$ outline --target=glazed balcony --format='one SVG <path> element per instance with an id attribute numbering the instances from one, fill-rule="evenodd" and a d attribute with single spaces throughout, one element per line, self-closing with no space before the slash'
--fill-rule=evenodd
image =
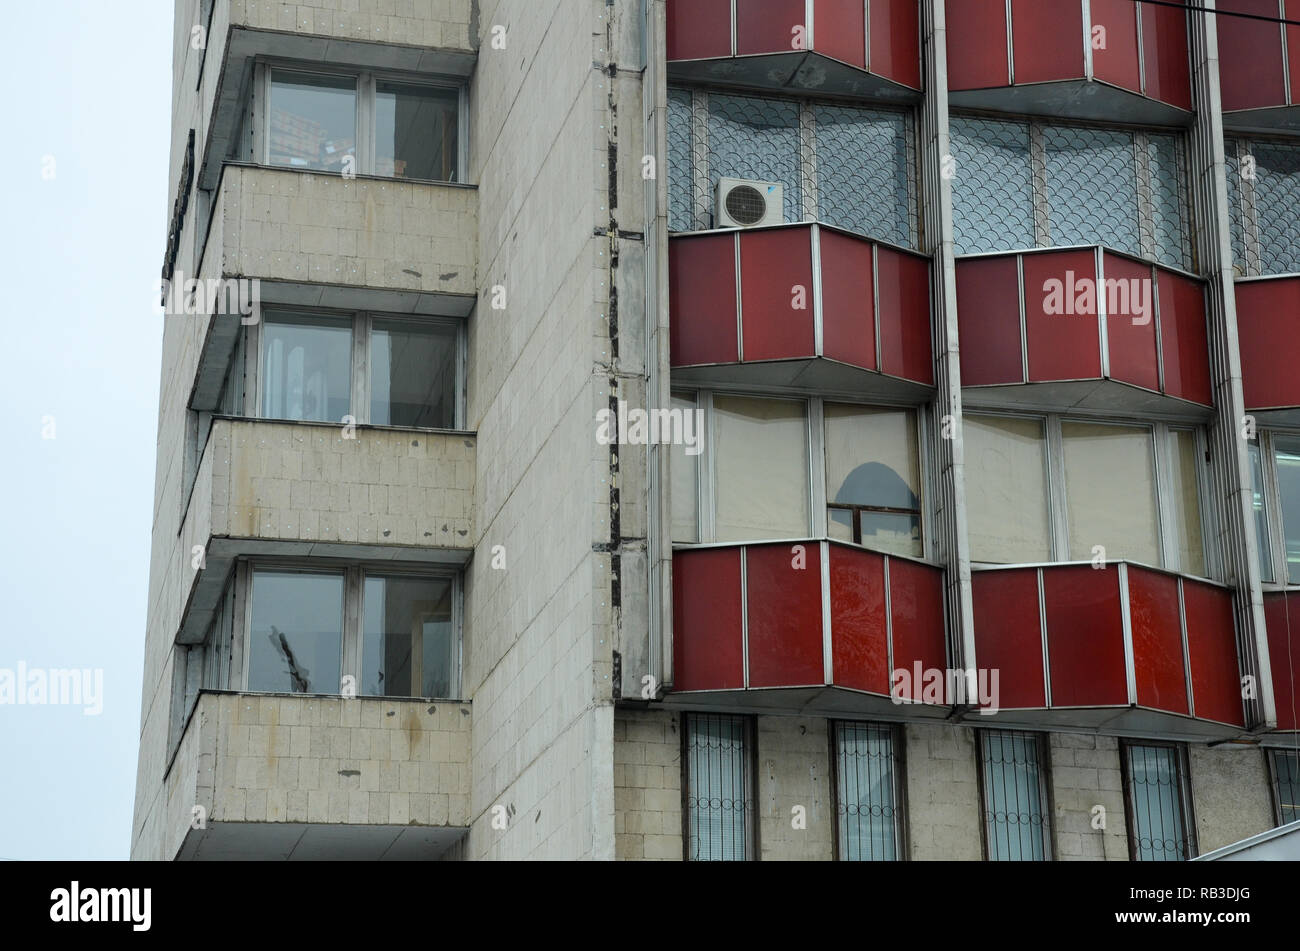
<path id="1" fill-rule="evenodd" d="M 670 701 L 742 711 L 799 711 L 823 714 L 897 714 L 902 707 L 890 698 L 892 671 L 947 669 L 943 570 L 925 563 L 834 542 L 815 541 L 697 547 L 673 553 L 674 622 L 673 633 L 674 681 Z M 945 704 L 907 703 L 911 715 L 944 717 L 950 710 Z M 898 687 L 900 701 L 921 701 L 919 683 Z"/>
<path id="2" fill-rule="evenodd" d="M 674 81 L 715 83 L 770 90 L 789 90 L 906 101 L 918 99 L 921 79 L 919 6 L 914 0 L 667 0 L 667 55 L 669 76 Z"/>
<path id="3" fill-rule="evenodd" d="M 827 392 L 843 391 L 909 400 L 927 400 L 934 384 L 930 316 L 930 261 L 919 254 L 821 225 L 801 224 L 762 229 L 730 230 L 671 236 L 669 245 L 671 362 L 674 382 L 721 385 L 796 386 Z"/>
<path id="4" fill-rule="evenodd" d="M 1300 0 L 1218 0 L 1215 8 L 1226 13 L 1239 13 L 1268 19 L 1254 19 L 1224 14 L 1216 17 L 1219 54 L 1219 73 L 1224 125 L 1228 129 L 1274 131 L 1300 131 L 1300 25 L 1271 22 L 1281 19 L 1300 21 Z"/>
<path id="5" fill-rule="evenodd" d="M 1163 414 L 1198 420 L 1207 416 L 1212 402 L 1204 286 L 1191 276 L 1096 246 L 963 257 L 956 264 L 962 383 L 971 404 L 1005 408 L 1028 406 L 1048 411 L 1086 410 Z"/>
<path id="6" fill-rule="evenodd" d="M 1116 0 L 946 0 L 948 82 L 951 105 L 1026 114 L 1182 126 L 1190 121 L 1192 105 L 1187 13 L 1174 7 Z"/>
<path id="7" fill-rule="evenodd" d="M 986 719 L 1037 727 L 1118 730 L 1142 735 L 1223 738 L 1239 735 L 1245 728 L 1231 590 L 1212 583 L 1120 561 L 1100 568 L 1078 563 L 977 570 L 972 575 L 973 622 L 979 668 L 1000 671 L 999 713 Z"/>
<path id="8" fill-rule="evenodd" d="M 1278 731 L 1300 731 L 1300 721 L 1297 717 L 1297 708 L 1300 702 L 1296 684 L 1300 681 L 1293 666 L 1300 655 L 1300 591 L 1264 591 L 1264 607 Z"/>
<path id="9" fill-rule="evenodd" d="M 1295 370 L 1300 363 L 1300 274 L 1237 280 L 1235 287 L 1238 334 L 1241 358 L 1244 396 L 1247 410 L 1262 423 L 1277 425 L 1300 425 L 1300 378 Z"/>

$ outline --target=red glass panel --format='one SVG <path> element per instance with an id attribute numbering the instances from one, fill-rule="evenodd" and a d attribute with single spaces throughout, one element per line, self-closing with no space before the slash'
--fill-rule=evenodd
<path id="1" fill-rule="evenodd" d="M 1276 23 L 1233 16 L 1217 16 L 1222 106 L 1226 111 L 1285 105 L 1285 91 L 1280 28 Z M 1216 5 L 1220 11 L 1251 14 L 1276 20 L 1280 9 L 1276 0 L 1220 0 Z"/>
<path id="2" fill-rule="evenodd" d="M 676 553 L 673 558 L 674 688 L 683 691 L 698 690 L 737 689 L 743 688 L 743 657 L 740 548 L 718 548 Z"/>
<path id="3" fill-rule="evenodd" d="M 1300 385 L 1296 368 L 1300 365 L 1300 335 L 1294 331 L 1296 318 L 1300 313 L 1300 277 L 1236 283 L 1236 292 L 1239 341 L 1245 402 L 1247 409 L 1300 406 Z"/>
<path id="4" fill-rule="evenodd" d="M 1184 581 L 1184 598 L 1188 632 L 1188 648 L 1195 715 L 1201 718 L 1243 726 L 1242 689 L 1238 665 L 1232 595 L 1230 591 L 1198 582 Z"/>
<path id="5" fill-rule="evenodd" d="M 782 545 L 749 546 L 746 552 L 746 587 L 748 612 L 749 683 L 751 687 L 779 687 L 824 684 L 820 546 L 814 542 L 800 546 Z"/>
<path id="6" fill-rule="evenodd" d="M 830 576 L 833 674 L 836 685 L 885 695 L 889 693 L 889 665 L 884 591 L 883 556 L 858 549 L 832 544 L 830 548 Z"/>
<path id="7" fill-rule="evenodd" d="M 866 68 L 866 50 L 865 7 L 861 0 L 814 0 L 814 47 L 817 52 L 860 68 Z"/>
<path id="8" fill-rule="evenodd" d="M 820 232 L 823 336 L 824 356 L 871 370 L 877 370 L 871 243 L 823 228 Z"/>
<path id="9" fill-rule="evenodd" d="M 944 627 L 943 578 L 941 570 L 913 562 L 890 559 L 890 602 L 893 630 L 893 650 L 894 668 L 908 671 L 912 690 L 904 690 L 900 695 L 905 699 L 921 699 L 920 686 L 911 675 L 917 662 L 923 671 L 932 669 L 946 671 L 946 639 Z"/>
<path id="10" fill-rule="evenodd" d="M 740 232 L 743 357 L 745 362 L 813 356 L 815 348 L 814 299 L 810 227 Z"/>
<path id="11" fill-rule="evenodd" d="M 1101 570 L 1089 566 L 1054 567 L 1044 570 L 1045 611 L 1048 633 L 1050 678 L 1053 707 L 1126 705 L 1128 701 L 1124 643 L 1117 568 L 1111 564 Z"/>
<path id="12" fill-rule="evenodd" d="M 806 48 L 806 10 L 803 0 L 744 0 L 736 4 L 737 16 L 737 55 L 783 52 L 790 52 L 798 48 Z M 803 45 L 796 47 L 796 36 Z"/>
<path id="13" fill-rule="evenodd" d="M 930 276 L 928 259 L 877 246 L 877 264 L 882 372 L 928 385 L 934 384 L 930 321 Z"/>
<path id="14" fill-rule="evenodd" d="M 1131 566 L 1128 570 L 1129 596 L 1137 701 L 1140 705 L 1176 713 L 1187 714 L 1188 710 L 1179 599 L 1177 578 Z"/>
<path id="15" fill-rule="evenodd" d="M 948 84 L 950 90 L 963 90 L 1006 86 L 1010 84 L 1007 45 L 1006 0 L 946 0 Z"/>
<path id="16" fill-rule="evenodd" d="M 1094 73 L 1096 78 L 1133 91 L 1142 91 L 1137 36 L 1137 4 L 1132 0 L 1091 0 L 1090 9 L 1092 35 L 1091 39 Z M 1104 48 L 1099 42 L 1104 35 Z"/>
<path id="17" fill-rule="evenodd" d="M 667 59 L 671 61 L 731 56 L 731 0 L 668 0 L 666 11 L 667 43 Z"/>
<path id="18" fill-rule="evenodd" d="M 1082 4 L 1077 0 L 1012 0 L 1012 23 L 1014 78 L 1016 84 L 1084 78 L 1084 44 L 1082 17 Z"/>
<path id="19" fill-rule="evenodd" d="M 919 5 L 917 0 L 870 0 L 870 44 L 871 50 L 870 71 L 883 77 L 915 89 L 921 88 L 919 30 Z M 824 34 L 819 22 L 817 29 L 817 43 L 820 48 Z"/>
<path id="20" fill-rule="evenodd" d="M 1167 5 L 1142 4 L 1143 36 L 1143 57 L 1146 95 L 1184 109 L 1192 110 L 1187 14 L 1182 10 Z"/>
<path id="21" fill-rule="evenodd" d="M 1107 316 L 1107 331 L 1109 358 L 1109 374 L 1112 379 L 1134 384 L 1155 391 L 1159 391 L 1159 372 L 1156 339 L 1156 322 L 1152 271 L 1150 267 L 1113 254 L 1104 254 L 1103 259 Z"/>
<path id="22" fill-rule="evenodd" d="M 1157 269 L 1161 345 L 1163 358 L 1165 391 L 1170 395 L 1205 405 L 1212 403 L 1204 286 L 1198 282 L 1162 269 Z"/>
<path id="23" fill-rule="evenodd" d="M 1029 379 L 1033 381 L 1096 379 L 1101 375 L 1099 331 L 1095 295 L 1095 255 L 1090 251 L 1067 251 L 1024 255 L 1023 261 Z"/>
<path id="24" fill-rule="evenodd" d="M 972 602 L 977 661 L 981 670 L 998 671 L 998 704 L 1003 709 L 1046 707 L 1044 667 L 1036 569 L 977 571 L 972 576 Z"/>
<path id="25" fill-rule="evenodd" d="M 734 233 L 695 237 L 672 238 L 669 244 L 670 309 L 670 348 L 673 366 L 738 362 Z"/>
<path id="26" fill-rule="evenodd" d="M 1300 700 L 1294 685 L 1300 681 L 1300 670 L 1294 669 L 1292 665 L 1300 662 L 1300 634 L 1300 597 L 1292 597 L 1283 593 L 1265 594 L 1264 603 L 1273 691 L 1279 730 L 1300 730 L 1300 723 L 1297 719 L 1296 710 Z M 1197 696 L 1198 712 L 1200 703 L 1198 692 Z M 1290 619 L 1293 612 L 1297 619 Z"/>
<path id="27" fill-rule="evenodd" d="M 961 373 L 963 387 L 1024 382 L 1019 304 L 1019 278 L 1016 256 L 997 258 L 980 258 L 958 261 L 956 265 L 956 289 L 961 350 Z"/>

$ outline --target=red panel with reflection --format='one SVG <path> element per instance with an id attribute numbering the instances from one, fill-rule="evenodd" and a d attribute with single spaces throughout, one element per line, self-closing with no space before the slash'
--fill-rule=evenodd
<path id="1" fill-rule="evenodd" d="M 1024 382 L 1019 305 L 1019 278 L 1016 256 L 980 258 L 958 261 L 956 265 L 956 290 L 961 348 L 961 374 L 963 387 Z"/>
<path id="2" fill-rule="evenodd" d="M 973 621 L 978 662 L 981 670 L 998 671 L 998 706 L 1004 709 L 1046 707 L 1044 668 L 1036 569 L 977 571 L 972 576 Z"/>
<path id="3" fill-rule="evenodd" d="M 1194 708 L 1197 717 L 1244 727 L 1232 598 L 1231 591 L 1206 584 L 1184 580 L 1184 598 L 1188 632 L 1188 647 Z"/>
<path id="4" fill-rule="evenodd" d="M 1084 59 L 1082 5 L 1078 0 L 1012 0 L 1012 24 L 1014 79 L 1016 84 L 1080 78 L 1084 77 Z"/>
<path id="5" fill-rule="evenodd" d="M 857 0 L 814 0 L 814 46 L 817 52 L 860 68 L 866 68 L 866 50 L 865 5 Z"/>
<path id="6" fill-rule="evenodd" d="M 1300 670 L 1292 670 L 1291 663 L 1300 664 L 1300 598 L 1292 598 L 1284 593 L 1271 593 L 1264 596 L 1265 619 L 1274 697 L 1279 730 L 1298 730 L 1300 725 L 1295 712 L 1299 701 L 1294 685 L 1300 678 Z M 1298 616 L 1291 622 L 1290 615 L 1293 611 Z"/>
<path id="7" fill-rule="evenodd" d="M 879 246 L 877 252 L 877 263 L 882 372 L 931 386 L 934 382 L 930 319 L 930 276 L 928 259 Z"/>
<path id="8" fill-rule="evenodd" d="M 1146 95 L 1184 109 L 1192 110 L 1187 13 L 1169 5 L 1142 4 L 1143 36 L 1143 56 L 1146 90 Z"/>
<path id="9" fill-rule="evenodd" d="M 1131 0 L 1091 0 L 1091 25 L 1095 35 L 1100 27 L 1105 28 L 1105 47 L 1099 49 L 1094 41 L 1092 52 L 1095 78 L 1138 92 L 1142 90 L 1137 37 L 1137 4 Z"/>
<path id="10" fill-rule="evenodd" d="M 1092 250 L 1026 254 L 1023 259 L 1029 379 L 1033 381 L 1096 379 L 1101 376 L 1100 343 L 1095 293 L 1095 256 Z M 1048 313 L 1049 306 L 1063 313 Z M 1077 313 L 1081 307 L 1090 313 Z"/>
<path id="11" fill-rule="evenodd" d="M 1101 570 L 1087 565 L 1054 567 L 1044 570 L 1044 594 L 1048 639 L 1052 703 L 1053 707 L 1126 705 L 1128 701 L 1125 655 L 1117 568 L 1112 564 Z"/>
<path id="12" fill-rule="evenodd" d="M 1108 317 L 1107 326 L 1110 378 L 1159 391 L 1159 371 L 1157 351 L 1154 295 L 1151 267 L 1107 252 L 1103 258 Z"/>
<path id="13" fill-rule="evenodd" d="M 1170 395 L 1205 405 L 1212 404 L 1204 285 L 1198 282 L 1163 269 L 1157 269 L 1160 330 L 1164 372 L 1165 391 Z"/>
<path id="14" fill-rule="evenodd" d="M 824 684 L 820 547 L 813 543 L 800 546 L 804 552 L 796 554 L 792 545 L 749 546 L 746 552 L 746 585 L 748 612 L 749 684 L 755 688 Z"/>
<path id="15" fill-rule="evenodd" d="M 753 361 L 813 356 L 815 348 L 814 300 L 810 228 L 783 228 L 767 231 L 744 231 L 740 233 L 740 248 L 743 354 L 744 361 Z"/>
<path id="16" fill-rule="evenodd" d="M 833 674 L 836 685 L 885 695 L 889 693 L 889 665 L 884 590 L 883 555 L 831 543 L 829 547 Z"/>
<path id="17" fill-rule="evenodd" d="M 743 688 L 743 659 L 740 548 L 730 549 L 705 549 L 674 554 L 673 560 L 674 688 L 681 691 Z"/>
<path id="18" fill-rule="evenodd" d="M 735 262 L 735 234 L 718 234 L 695 237 L 672 238 L 669 242 L 670 314 L 670 346 L 673 366 L 720 363 L 733 363 L 738 360 L 737 341 Z"/>
<path id="19" fill-rule="evenodd" d="M 1300 364 L 1300 335 L 1293 330 L 1300 311 L 1300 278 L 1281 278 L 1268 280 L 1238 282 L 1235 287 L 1244 396 L 1247 409 L 1300 406 L 1300 385 L 1297 381 L 1297 368 Z"/>
<path id="20" fill-rule="evenodd" d="M 667 43 L 667 59 L 671 61 L 731 56 L 731 0 L 668 0 L 666 11 Z"/>
<path id="21" fill-rule="evenodd" d="M 797 34 L 806 44 L 806 29 L 800 29 L 796 35 L 796 27 L 805 28 L 806 9 L 803 0 L 744 0 L 736 4 L 737 12 L 736 34 L 738 55 L 783 52 L 790 52 L 796 48 L 795 43 Z"/>
<path id="22" fill-rule="evenodd" d="M 938 568 L 898 559 L 890 559 L 890 600 L 893 628 L 893 650 L 894 668 L 908 670 L 912 691 L 904 689 L 899 695 L 904 699 L 920 699 L 920 685 L 913 682 L 915 678 L 911 676 L 916 662 L 920 662 L 923 671 L 930 669 L 945 670 L 947 666 L 942 573 Z"/>
<path id="23" fill-rule="evenodd" d="M 1128 573 L 1131 627 L 1132 631 L 1137 702 L 1142 706 L 1187 715 L 1188 707 L 1177 577 L 1130 566 Z"/>
<path id="24" fill-rule="evenodd" d="M 870 70 L 885 78 L 915 89 L 921 88 L 921 62 L 919 40 L 919 5 L 917 0 L 870 0 L 870 45 L 871 51 Z M 816 30 L 816 45 L 821 48 L 825 34 L 819 19 Z"/>
<path id="25" fill-rule="evenodd" d="M 1251 14 L 1266 18 L 1257 20 L 1234 16 L 1217 16 L 1217 27 L 1220 61 L 1220 82 L 1223 109 L 1227 111 L 1285 105 L 1285 91 L 1280 29 L 1276 22 L 1279 10 L 1277 0 L 1219 0 L 1216 6 L 1220 11 Z"/>
<path id="26" fill-rule="evenodd" d="M 948 84 L 950 91 L 1009 86 L 1006 11 L 1005 0 L 946 0 Z"/>
<path id="27" fill-rule="evenodd" d="M 873 287 L 872 282 L 872 245 L 868 242 L 823 228 L 820 232 L 823 336 L 824 356 L 871 370 L 877 370 Z"/>

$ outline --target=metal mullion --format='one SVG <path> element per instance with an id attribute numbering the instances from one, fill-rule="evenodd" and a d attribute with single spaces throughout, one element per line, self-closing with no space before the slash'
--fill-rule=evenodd
<path id="1" fill-rule="evenodd" d="M 1110 378 L 1109 332 L 1108 323 L 1109 316 L 1107 299 L 1104 292 L 1105 284 L 1104 253 L 1103 246 L 1099 245 L 1093 249 L 1094 259 L 1094 287 L 1096 291 L 1095 307 L 1097 312 L 1099 357 L 1102 378 Z"/>
<path id="2" fill-rule="evenodd" d="M 1049 511 L 1051 516 L 1053 561 L 1065 561 L 1069 559 L 1070 548 L 1068 508 L 1068 495 L 1066 486 L 1062 430 L 1060 415 L 1050 414 L 1043 420 L 1047 446 Z"/>
<path id="3" fill-rule="evenodd" d="M 1035 247 L 1044 248 L 1051 246 L 1051 198 L 1048 187 L 1047 172 L 1046 147 L 1043 123 L 1031 122 L 1029 126 L 1031 175 L 1033 184 Z"/>
<path id="4" fill-rule="evenodd" d="M 1163 350 L 1163 336 L 1160 306 L 1158 268 L 1153 264 L 1150 268 L 1151 293 L 1148 305 L 1150 309 L 1150 318 L 1154 324 L 1155 345 L 1157 368 L 1157 388 L 1161 394 L 1166 394 L 1166 383 L 1165 364 Z"/>
<path id="5" fill-rule="evenodd" d="M 693 178 L 692 185 L 694 210 L 693 215 L 695 229 L 708 230 L 712 224 L 709 220 L 708 213 L 710 196 L 709 153 L 708 92 L 696 90 L 692 94 L 692 157 Z M 734 49 L 734 4 L 733 0 L 733 53 Z"/>
<path id="6" fill-rule="evenodd" d="M 1015 85 L 1014 60 L 1014 42 L 1012 0 L 1006 0 L 1005 5 L 1006 40 L 1008 85 Z"/>
<path id="7" fill-rule="evenodd" d="M 1150 259 L 1156 259 L 1156 235 L 1155 194 L 1150 159 L 1150 135 L 1144 130 L 1138 130 L 1133 133 L 1133 144 L 1138 207 L 1138 227 L 1139 249 L 1141 255 Z"/>
<path id="8" fill-rule="evenodd" d="M 243 415 L 249 418 L 264 418 L 263 403 L 264 374 L 262 346 L 262 330 L 264 323 L 262 310 L 259 303 L 257 313 L 258 320 L 244 328 L 245 332 Z"/>
<path id="9" fill-rule="evenodd" d="M 1027 326 L 1027 314 L 1024 269 L 1024 254 L 1016 255 L 1018 290 L 1021 366 L 1022 372 L 1022 382 L 1029 382 L 1028 361 Z"/>
<path id="10" fill-rule="evenodd" d="M 372 320 L 369 313 L 362 312 L 354 315 L 352 336 L 351 367 L 350 414 L 358 424 L 370 424 L 370 344 Z"/>
<path id="11" fill-rule="evenodd" d="M 1291 89 L 1287 20 L 1285 4 L 1285 0 L 1278 0 L 1279 16 L 1279 21 L 1278 25 L 1281 39 L 1281 58 L 1283 73 L 1283 85 L 1284 95 L 1288 106 L 1293 104 Z"/>
<path id="12" fill-rule="evenodd" d="M 258 62 L 255 70 L 254 93 L 254 126 L 254 153 L 257 164 L 270 165 L 270 117 L 271 67 L 267 62 Z"/>
<path id="13" fill-rule="evenodd" d="M 1092 24 L 1090 5 L 1090 0 L 1081 0 L 1082 37 L 1084 49 L 1085 79 L 1090 80 L 1094 79 L 1094 60 L 1091 40 Z"/>
<path id="14" fill-rule="evenodd" d="M 248 658 L 252 652 L 247 648 L 251 626 L 251 571 L 248 563 L 242 560 L 236 563 L 234 583 L 235 587 L 234 611 L 235 617 L 232 623 L 231 648 L 231 687 L 244 692 L 248 691 Z"/>
<path id="15" fill-rule="evenodd" d="M 342 648 L 341 653 L 342 666 L 341 677 L 354 676 L 356 696 L 362 695 L 362 644 L 361 617 L 363 590 L 363 570 L 356 566 L 345 569 L 344 580 Z M 341 693 L 341 682 L 338 689 Z"/>
<path id="16" fill-rule="evenodd" d="M 811 535 L 817 538 L 827 537 L 829 532 L 827 507 L 828 503 L 827 476 L 825 453 L 825 425 L 824 402 L 819 396 L 808 400 L 806 407 L 809 472 Z"/>
<path id="17" fill-rule="evenodd" d="M 803 101 L 799 108 L 799 129 L 800 143 L 799 150 L 803 220 L 808 221 L 817 221 L 820 213 L 818 155 L 816 145 L 816 124 L 814 108 L 809 102 Z"/>
<path id="18" fill-rule="evenodd" d="M 356 89 L 356 112 L 358 172 L 363 174 L 374 175 L 377 167 L 376 89 L 376 82 L 373 73 L 363 72 L 357 76 Z"/>
<path id="19" fill-rule="evenodd" d="M 707 435 L 698 470 L 700 481 L 699 501 L 700 515 L 698 529 L 698 536 L 702 542 L 713 542 L 717 540 L 716 525 L 717 454 L 714 448 L 716 444 L 716 425 L 712 391 L 704 390 L 698 392 L 698 407 L 704 410 L 705 427 Z"/>
<path id="20" fill-rule="evenodd" d="M 1235 171 L 1239 181 L 1242 224 L 1243 251 L 1245 255 L 1244 268 L 1246 276 L 1260 276 L 1263 272 L 1263 258 L 1262 241 L 1257 204 L 1256 183 L 1258 179 L 1258 169 L 1257 162 L 1253 178 L 1248 178 L 1241 174 L 1243 160 L 1248 157 L 1253 157 L 1252 142 L 1246 139 L 1237 139 L 1238 158 L 1237 167 Z"/>
<path id="21" fill-rule="evenodd" d="M 1157 525 L 1162 561 L 1161 566 L 1167 569 L 1182 570 L 1177 539 L 1173 537 L 1177 523 L 1174 500 L 1171 493 L 1174 467 L 1177 461 L 1172 450 L 1173 435 L 1167 423 L 1157 422 L 1152 425 L 1154 455 Z"/>

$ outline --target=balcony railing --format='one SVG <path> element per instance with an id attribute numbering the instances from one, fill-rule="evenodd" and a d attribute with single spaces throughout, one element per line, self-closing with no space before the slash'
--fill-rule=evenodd
<path id="1" fill-rule="evenodd" d="M 854 0 L 667 0 L 667 57 L 670 76 L 679 81 L 709 81 L 756 88 L 804 90 L 879 98 L 915 99 L 921 87 L 919 6 L 915 0 Z"/>
<path id="2" fill-rule="evenodd" d="M 1283 26 L 1277 20 L 1300 21 L 1300 0 L 1218 0 L 1215 8 L 1225 14 L 1241 13 L 1249 16 L 1220 15 L 1216 17 L 1218 39 L 1220 84 L 1225 126 L 1230 128 L 1300 130 L 1300 26 L 1292 24 Z"/>
<path id="3" fill-rule="evenodd" d="M 1278 731 L 1300 731 L 1300 718 L 1296 715 L 1300 703 L 1300 652 L 1300 590 L 1264 592 L 1264 607 Z"/>
<path id="4" fill-rule="evenodd" d="M 1238 333 L 1242 370 L 1242 382 L 1246 408 L 1262 422 L 1284 425 L 1300 425 L 1300 329 L 1300 274 L 1237 281 L 1235 287 Z"/>
<path id="5" fill-rule="evenodd" d="M 999 406 L 1033 405 L 1041 409 L 1065 410 L 1075 408 L 1169 413 L 1190 418 L 1203 418 L 1212 401 L 1205 301 L 1202 282 L 1187 275 L 1095 246 L 958 258 L 957 293 L 963 388 L 980 388 L 973 396 L 980 404 Z"/>

